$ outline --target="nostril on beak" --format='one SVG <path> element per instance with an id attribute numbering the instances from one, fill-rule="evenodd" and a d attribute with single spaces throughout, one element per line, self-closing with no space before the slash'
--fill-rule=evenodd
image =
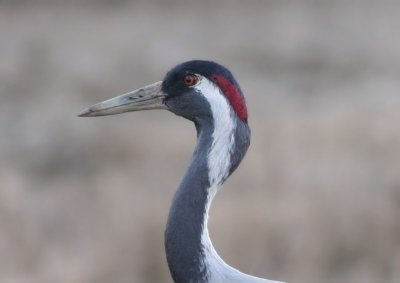
<path id="1" fill-rule="evenodd" d="M 144 94 L 143 96 L 144 90 L 142 87 L 138 93 L 138 97 L 141 98 L 143 98 Z"/>
<path id="2" fill-rule="evenodd" d="M 136 100 L 140 98 L 141 98 L 145 97 L 141 94 L 140 94 L 136 96 L 129 96 L 128 99 L 131 100 Z"/>

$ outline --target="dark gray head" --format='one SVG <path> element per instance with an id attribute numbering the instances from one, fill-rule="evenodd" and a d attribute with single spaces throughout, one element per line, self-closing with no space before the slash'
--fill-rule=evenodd
<path id="1" fill-rule="evenodd" d="M 166 94 L 165 103 L 172 112 L 195 122 L 212 117 L 210 104 L 218 102 L 217 98 L 207 96 L 206 90 L 214 95 L 222 96 L 228 101 L 230 106 L 242 122 L 247 122 L 247 110 L 244 97 L 238 84 L 229 70 L 219 64 L 209 61 L 193 60 L 178 65 L 168 72 L 162 83 L 162 91 Z M 216 87 L 213 90 L 212 86 Z"/>

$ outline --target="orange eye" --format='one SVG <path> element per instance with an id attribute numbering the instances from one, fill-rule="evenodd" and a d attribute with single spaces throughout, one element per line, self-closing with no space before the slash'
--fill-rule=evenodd
<path id="1" fill-rule="evenodd" d="M 189 74 L 184 77 L 184 82 L 186 86 L 193 86 L 197 83 L 199 79 L 196 75 L 192 74 Z"/>

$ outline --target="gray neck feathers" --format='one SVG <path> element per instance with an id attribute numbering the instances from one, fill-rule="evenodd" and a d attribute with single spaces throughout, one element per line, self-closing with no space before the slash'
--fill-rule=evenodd
<path id="1" fill-rule="evenodd" d="M 213 272 L 211 265 L 217 260 L 217 264 L 225 265 L 229 268 L 216 253 L 208 236 L 207 224 L 208 210 L 212 199 L 219 187 L 240 163 L 249 145 L 250 133 L 249 127 L 240 121 L 233 117 L 234 122 L 224 135 L 216 135 L 215 127 L 219 127 L 212 121 L 196 125 L 198 139 L 191 163 L 185 174 L 175 195 L 169 215 L 165 235 L 165 246 L 168 264 L 175 283 L 189 283 L 212 282 Z"/>

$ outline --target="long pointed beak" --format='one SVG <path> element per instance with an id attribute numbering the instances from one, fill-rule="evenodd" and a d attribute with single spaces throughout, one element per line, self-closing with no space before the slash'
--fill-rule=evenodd
<path id="1" fill-rule="evenodd" d="M 155 109 L 169 109 L 164 103 L 165 94 L 161 91 L 161 81 L 133 91 L 110 99 L 96 104 L 88 108 L 81 112 L 78 116 L 81 117 L 89 117 L 111 115 L 117 114 L 125 112 Z"/>

